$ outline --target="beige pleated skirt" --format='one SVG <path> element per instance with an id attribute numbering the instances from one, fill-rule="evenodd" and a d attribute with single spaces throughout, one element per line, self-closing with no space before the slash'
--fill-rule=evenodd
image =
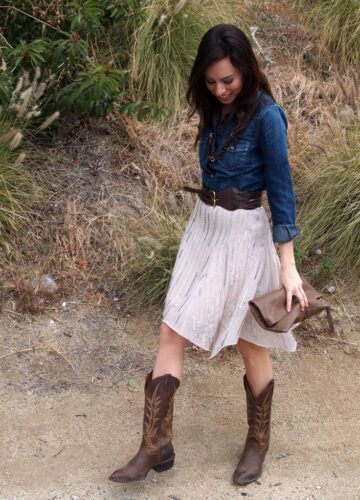
<path id="1" fill-rule="evenodd" d="M 180 243 L 163 310 L 163 322 L 179 334 L 197 346 L 210 352 L 210 357 L 214 357 L 224 346 L 235 345 L 240 337 L 259 346 L 295 352 L 297 344 L 291 329 L 286 333 L 274 333 L 262 329 L 253 318 L 247 302 L 255 297 L 280 287 L 280 262 L 273 241 L 268 217 L 263 207 L 250 210 L 239 209 L 234 211 L 208 205 L 197 198 Z"/>

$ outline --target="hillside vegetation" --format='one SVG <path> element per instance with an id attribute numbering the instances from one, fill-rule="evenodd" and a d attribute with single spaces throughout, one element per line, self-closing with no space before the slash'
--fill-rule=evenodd
<path id="1" fill-rule="evenodd" d="M 273 62 L 265 67 L 277 99 L 289 117 L 289 141 L 302 235 L 296 239 L 296 256 L 300 269 L 321 287 L 345 283 L 357 285 L 360 276 L 359 53 L 359 7 L 356 1 L 339 2 L 298 1 L 296 8 L 283 1 L 255 3 L 183 0 L 138 0 L 112 2 L 88 0 L 84 2 L 21 2 L 16 0 L 0 8 L 1 43 L 0 96 L 0 196 L 1 297 L 10 292 L 17 300 L 18 307 L 30 311 L 41 310 L 45 302 L 36 284 L 42 275 L 52 274 L 62 294 L 87 289 L 123 302 L 129 308 L 161 303 L 166 290 L 181 234 L 193 203 L 191 196 L 180 191 L 181 185 L 199 183 L 199 170 L 193 144 L 196 133 L 196 118 L 188 122 L 184 100 L 187 76 L 200 38 L 211 25 L 222 21 L 235 23 L 250 34 L 250 26 L 257 26 L 255 46 L 260 60 Z"/>

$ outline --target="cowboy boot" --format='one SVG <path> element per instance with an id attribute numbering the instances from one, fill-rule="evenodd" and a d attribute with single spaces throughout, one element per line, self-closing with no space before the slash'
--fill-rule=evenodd
<path id="1" fill-rule="evenodd" d="M 270 438 L 270 427 L 271 407 L 274 384 L 273 378 L 267 386 L 257 398 L 254 398 L 245 374 L 244 379 L 244 384 L 246 393 L 247 407 L 247 419 L 249 427 L 244 449 L 239 462 L 233 476 L 233 483 L 240 485 L 244 485 L 257 480 L 262 475 L 262 467 L 265 456 L 268 450 Z"/>
<path id="2" fill-rule="evenodd" d="M 150 469 L 160 472 L 170 469 L 174 465 L 175 454 L 171 441 L 173 437 L 172 428 L 174 397 L 175 392 L 181 382 L 176 378 L 169 374 L 152 379 L 152 372 L 150 372 L 145 379 L 145 401 L 143 427 L 143 435 L 139 450 L 133 458 L 123 467 L 113 472 L 109 479 L 116 482 L 125 483 L 145 479 Z"/>

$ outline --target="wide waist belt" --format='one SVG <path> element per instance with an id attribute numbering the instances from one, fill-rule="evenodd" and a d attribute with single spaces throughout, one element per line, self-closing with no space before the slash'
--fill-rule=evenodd
<path id="1" fill-rule="evenodd" d="M 184 186 L 183 189 L 188 192 L 197 193 L 200 199 L 205 203 L 214 207 L 219 206 L 228 210 L 233 211 L 239 209 L 244 209 L 248 210 L 257 208 L 261 206 L 262 191 L 241 191 L 236 188 L 229 188 L 216 192 L 205 187 L 201 188 L 201 189 Z"/>

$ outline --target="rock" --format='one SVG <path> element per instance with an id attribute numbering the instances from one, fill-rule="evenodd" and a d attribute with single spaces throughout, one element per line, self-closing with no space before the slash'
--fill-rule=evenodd
<path id="1" fill-rule="evenodd" d="M 39 291 L 46 294 L 54 294 L 58 290 L 58 286 L 53 278 L 50 274 L 45 274 L 47 275 L 42 275 L 39 281 Z"/>

